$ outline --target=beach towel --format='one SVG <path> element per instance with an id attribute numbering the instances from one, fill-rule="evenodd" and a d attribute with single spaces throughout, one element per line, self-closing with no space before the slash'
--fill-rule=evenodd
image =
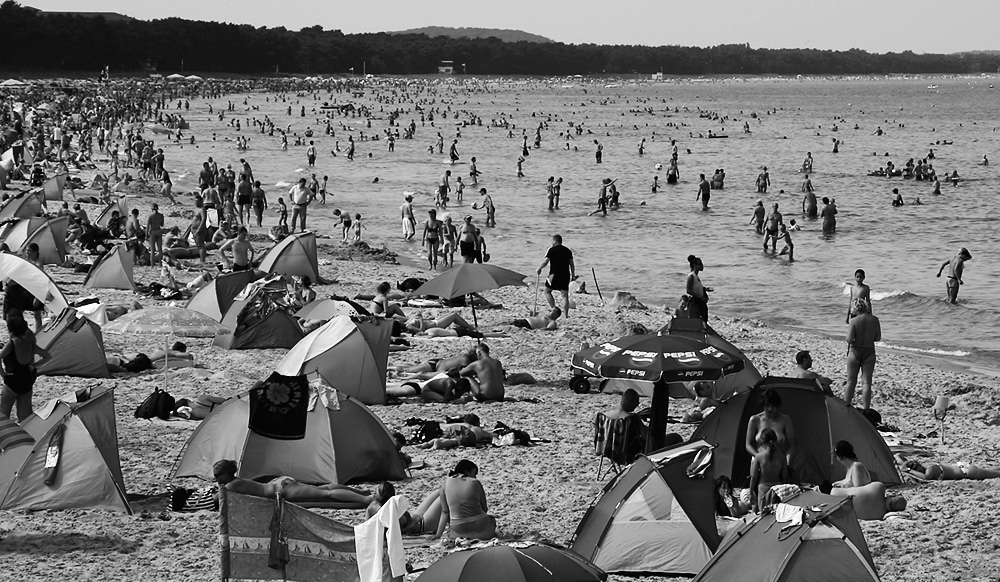
<path id="1" fill-rule="evenodd" d="M 388 559 L 392 577 L 406 575 L 405 560 L 401 530 L 399 523 L 400 518 L 409 507 L 409 501 L 404 497 L 397 495 L 389 499 L 376 514 L 363 523 L 354 527 L 358 569 L 361 582 L 381 582 L 383 578 L 383 554 L 388 552 Z"/>
<path id="2" fill-rule="evenodd" d="M 309 398 L 309 385 L 304 376 L 293 377 L 272 373 L 266 381 L 257 383 L 250 391 L 250 417 L 248 426 L 251 431 L 265 437 L 280 440 L 300 440 L 305 438 Z"/>

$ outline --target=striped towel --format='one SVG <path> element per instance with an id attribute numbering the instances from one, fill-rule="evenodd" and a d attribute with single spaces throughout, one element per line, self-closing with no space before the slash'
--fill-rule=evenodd
<path id="1" fill-rule="evenodd" d="M 5 451 L 19 445 L 26 444 L 31 445 L 35 443 L 35 440 L 15 422 L 9 418 L 0 416 L 0 451 Z"/>

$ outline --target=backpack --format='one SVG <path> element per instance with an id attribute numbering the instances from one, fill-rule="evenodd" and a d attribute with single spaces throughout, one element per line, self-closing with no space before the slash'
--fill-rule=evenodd
<path id="1" fill-rule="evenodd" d="M 175 406 L 175 398 L 160 388 L 156 388 L 137 408 L 134 414 L 136 418 L 146 419 L 159 418 L 166 421 L 170 416 Z"/>

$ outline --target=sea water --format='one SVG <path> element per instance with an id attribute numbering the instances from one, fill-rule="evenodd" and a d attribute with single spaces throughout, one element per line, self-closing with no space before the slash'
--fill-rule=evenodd
<path id="1" fill-rule="evenodd" d="M 440 176 L 448 169 L 467 183 L 461 206 L 453 198 L 447 211 L 459 225 L 466 213 L 482 226 L 485 214 L 470 207 L 486 186 L 497 207 L 497 228 L 483 228 L 493 263 L 532 275 L 556 232 L 574 252 L 577 272 L 593 292 L 629 291 L 648 304 L 674 306 L 684 291 L 688 254 L 704 260 L 703 282 L 714 289 L 709 306 L 712 314 L 759 319 L 771 324 L 844 337 L 849 283 L 856 268 L 865 269 L 885 344 L 1000 369 L 1000 306 L 997 220 L 998 165 L 980 165 L 984 155 L 1000 165 L 1000 89 L 990 88 L 997 78 L 927 78 L 907 79 L 694 79 L 659 83 L 552 79 L 456 81 L 412 79 L 409 92 L 425 112 L 434 110 L 435 122 L 424 123 L 412 100 L 377 102 L 375 96 L 392 99 L 392 89 L 369 88 L 363 98 L 334 94 L 289 96 L 287 102 L 266 102 L 263 94 L 248 95 L 258 111 L 237 110 L 252 149 L 240 153 L 230 141 L 236 130 L 207 112 L 207 103 L 198 99 L 187 114 L 199 148 L 167 146 L 167 168 L 189 177 L 177 181 L 176 191 L 194 188 L 198 166 L 209 154 L 222 164 L 246 157 L 267 189 L 271 208 L 292 182 L 307 174 L 329 175 L 330 203 L 310 206 L 310 217 L 330 217 L 334 208 L 364 215 L 369 243 L 383 242 L 405 257 L 425 265 L 419 241 L 402 242 L 398 214 L 404 191 L 413 193 L 419 233 Z M 761 251 L 762 239 L 748 223 L 757 199 L 799 222 L 803 230 L 792 232 L 796 262 Z M 839 211 L 836 234 L 823 235 L 819 222 L 801 216 L 801 163 L 809 151 L 815 160 L 811 178 L 817 198 L 834 197 Z M 315 169 L 305 168 L 305 146 L 280 151 L 280 139 L 248 130 L 247 118 L 267 116 L 298 135 L 311 126 L 320 156 Z M 937 158 L 930 160 L 941 178 L 941 196 L 932 196 L 932 182 L 866 176 L 868 170 L 926 157 L 931 148 Z M 945 302 L 945 280 L 934 275 L 963 245 L 971 252 L 957 306 Z M 374 107 L 371 129 L 361 117 L 334 117 L 335 136 L 323 135 L 321 102 L 334 99 Z M 398 139 L 391 154 L 385 141 L 360 140 L 388 128 L 388 111 L 401 108 L 400 129 L 414 119 L 418 127 L 414 140 Z M 622 209 L 591 217 L 602 177 L 617 179 Z M 726 169 L 725 190 L 713 190 L 708 213 L 695 201 L 699 173 L 711 176 L 716 168 Z M 538 123 L 544 123 L 541 147 L 529 149 L 522 179 L 515 175 L 524 130 L 531 146 Z M 559 211 L 548 212 L 545 185 L 548 176 L 564 178 Z M 665 184 L 671 139 L 678 140 L 680 184 Z M 354 162 L 331 154 L 337 139 L 344 150 L 350 134 L 358 144 Z M 766 165 L 772 183 L 766 194 L 757 194 L 754 180 Z M 478 158 L 479 186 L 469 184 L 468 161 Z M 458 138 L 459 164 L 448 165 L 448 148 Z M 513 137 L 490 121 L 503 118 L 514 124 Z M 893 208 L 891 189 L 898 188 L 908 205 Z M 441 131 L 445 153 L 427 153 Z M 242 101 L 243 95 L 214 100 L 215 111 L 224 110 L 227 99 Z M 604 163 L 595 163 L 595 138 L 603 145 Z M 942 177 L 956 169 L 962 179 L 956 187 Z M 481 118 L 483 125 L 461 126 L 472 114 Z M 654 174 L 660 177 L 660 191 L 650 192 Z M 645 155 L 638 155 L 638 143 L 645 137 Z M 707 139 L 708 130 L 729 138 Z M 832 153 L 834 139 L 840 140 L 839 153 Z M 577 137 L 571 124 L 586 128 Z"/>

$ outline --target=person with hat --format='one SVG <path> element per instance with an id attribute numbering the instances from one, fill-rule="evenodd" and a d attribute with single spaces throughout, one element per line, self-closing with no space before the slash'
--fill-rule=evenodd
<path id="1" fill-rule="evenodd" d="M 828 393 L 831 389 L 832 380 L 810 369 L 813 362 L 809 351 L 805 350 L 801 350 L 796 354 L 795 359 L 797 365 L 792 375 L 793 378 L 815 379 L 822 387 Z"/>
<path id="2" fill-rule="evenodd" d="M 404 203 L 400 206 L 402 226 L 404 238 L 405 242 L 411 240 L 415 235 L 415 218 L 413 214 L 412 203 L 413 198 L 412 194 L 407 193 L 404 197 Z"/>
<path id="3" fill-rule="evenodd" d="M 973 258 L 968 249 L 963 247 L 956 256 L 951 259 L 945 261 L 940 268 L 937 277 L 940 277 L 945 268 L 948 268 L 947 280 L 946 284 L 948 299 L 952 305 L 956 303 L 960 285 L 964 284 L 962 277 L 964 270 L 964 262 Z"/>

